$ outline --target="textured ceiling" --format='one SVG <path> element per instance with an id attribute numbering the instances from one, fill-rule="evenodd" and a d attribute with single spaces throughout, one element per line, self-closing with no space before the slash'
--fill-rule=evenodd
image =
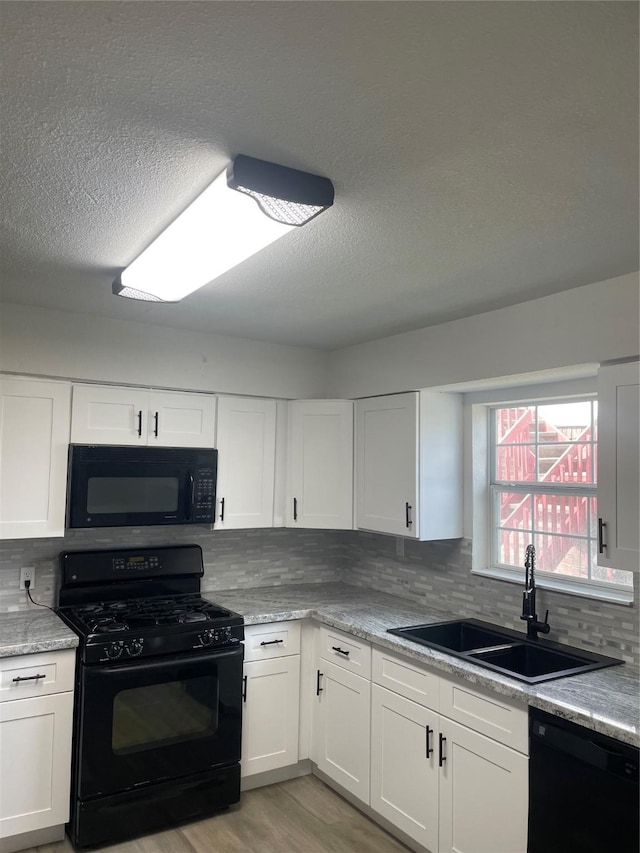
<path id="1" fill-rule="evenodd" d="M 2 114 L 1 232 L 3 299 L 271 341 L 332 348 L 469 315 L 622 274 L 638 268 L 638 5 L 631 2 L 264 2 L 4 2 L 0 12 L 5 68 Z M 111 295 L 113 279 L 239 152 L 325 175 L 335 182 L 334 208 L 176 305 L 141 305 Z"/>

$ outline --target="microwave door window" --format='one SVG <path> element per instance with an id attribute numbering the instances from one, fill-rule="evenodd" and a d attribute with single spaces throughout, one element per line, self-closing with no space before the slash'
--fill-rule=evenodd
<path id="1" fill-rule="evenodd" d="M 180 489 L 178 477 L 89 477 L 87 484 L 87 514 L 94 516 L 116 514 L 162 513 L 176 513 L 178 509 Z"/>

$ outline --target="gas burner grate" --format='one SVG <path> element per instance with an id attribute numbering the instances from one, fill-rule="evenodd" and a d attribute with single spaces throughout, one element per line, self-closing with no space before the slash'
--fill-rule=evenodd
<path id="1" fill-rule="evenodd" d="M 202 623 L 211 622 L 228 616 L 229 612 L 196 595 L 120 600 L 109 602 L 97 602 L 71 609 L 71 614 L 87 633 L 112 633 L 154 626 L 172 626 L 188 623 Z"/>

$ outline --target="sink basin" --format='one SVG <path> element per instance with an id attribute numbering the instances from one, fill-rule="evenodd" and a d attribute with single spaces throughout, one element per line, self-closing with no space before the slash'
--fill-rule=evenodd
<path id="1" fill-rule="evenodd" d="M 469 619 L 391 629 L 387 632 L 396 635 L 525 682 L 532 684 L 621 664 L 620 660 L 566 646 L 546 640 L 528 640 L 523 633 L 473 619 Z"/>
<path id="2" fill-rule="evenodd" d="M 469 620 L 416 626 L 389 630 L 389 632 L 430 646 L 460 652 L 466 652 L 478 649 L 482 649 L 504 643 L 505 635 L 500 631 L 487 624 L 486 628 L 479 623 Z M 508 637 L 506 642 L 511 642 Z"/>
<path id="3" fill-rule="evenodd" d="M 575 654 L 561 652 L 554 649 L 542 648 L 530 642 L 529 644 L 513 645 L 507 648 L 490 650 L 472 653 L 469 657 L 479 664 L 490 665 L 499 671 L 507 671 L 513 675 L 524 676 L 531 682 L 546 680 L 546 676 L 554 678 L 591 670 L 602 666 L 614 664 L 600 664 Z"/>

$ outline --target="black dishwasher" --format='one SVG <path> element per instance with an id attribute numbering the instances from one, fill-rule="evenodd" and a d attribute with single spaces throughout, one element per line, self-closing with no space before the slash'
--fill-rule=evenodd
<path id="1" fill-rule="evenodd" d="M 638 853 L 640 846 L 639 774 L 639 754 L 638 749 L 544 712 L 530 709 L 529 820 L 528 853 Z"/>

